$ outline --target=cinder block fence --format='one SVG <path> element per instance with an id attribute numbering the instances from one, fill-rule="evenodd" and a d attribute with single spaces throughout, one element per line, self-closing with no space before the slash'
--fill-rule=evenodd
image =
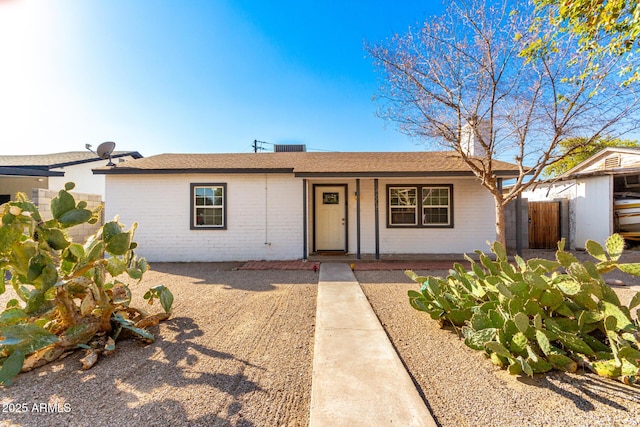
<path id="1" fill-rule="evenodd" d="M 57 196 L 58 192 L 53 190 L 33 188 L 31 200 L 38 208 L 44 221 L 52 218 L 50 207 L 51 200 Z M 73 242 L 79 243 L 83 244 L 89 236 L 95 233 L 99 227 L 104 224 L 104 210 L 103 210 L 97 223 L 92 225 L 87 223 L 72 227 L 67 230 L 68 236 L 72 238 Z M 87 209 L 92 210 L 103 204 L 101 199 L 101 195 L 78 193 L 71 193 L 75 198 L 77 202 L 83 200 L 87 202 Z"/>

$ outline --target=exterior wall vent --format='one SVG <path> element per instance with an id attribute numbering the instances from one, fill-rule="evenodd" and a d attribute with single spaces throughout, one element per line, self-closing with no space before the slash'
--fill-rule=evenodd
<path id="1" fill-rule="evenodd" d="M 306 152 L 306 145 L 302 144 L 275 144 L 274 147 L 274 152 Z"/>
<path id="2" fill-rule="evenodd" d="M 620 167 L 620 156 L 616 155 L 617 156 L 612 156 L 605 159 L 604 164 L 604 169 L 611 169 Z"/>

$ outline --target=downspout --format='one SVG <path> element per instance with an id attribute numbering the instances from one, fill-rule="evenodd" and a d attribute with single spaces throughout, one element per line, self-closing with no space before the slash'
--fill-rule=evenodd
<path id="1" fill-rule="evenodd" d="M 303 207 L 302 205 L 303 219 L 303 260 L 307 261 L 308 253 L 308 235 L 307 237 L 308 229 L 308 218 L 307 211 L 308 207 L 307 196 L 307 179 L 302 179 L 303 187 L 302 192 L 303 196 L 302 199 Z"/>
<path id="2" fill-rule="evenodd" d="M 357 214 L 356 223 L 356 230 L 357 248 L 357 252 L 356 257 L 359 261 L 361 258 L 361 220 L 360 189 L 360 181 L 359 177 L 356 181 L 356 216 Z"/>
<path id="3" fill-rule="evenodd" d="M 265 222 L 265 240 L 264 244 L 267 246 L 271 246 L 271 242 L 269 242 L 268 231 L 268 176 L 269 175 L 265 174 L 265 216 L 264 214 Z"/>
<path id="4" fill-rule="evenodd" d="M 375 259 L 378 260 L 380 259 L 379 230 L 379 205 L 378 184 L 378 180 L 377 177 L 374 181 L 374 211 L 375 233 Z"/>

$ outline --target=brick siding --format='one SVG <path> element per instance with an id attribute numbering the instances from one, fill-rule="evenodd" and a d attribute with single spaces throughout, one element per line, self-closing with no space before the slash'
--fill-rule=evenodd
<path id="1" fill-rule="evenodd" d="M 38 208 L 42 217 L 45 221 L 52 218 L 50 207 L 51 200 L 57 196 L 58 191 L 34 188 L 32 192 L 31 200 Z M 78 225 L 67 229 L 67 234 L 75 242 L 83 244 L 89 236 L 95 233 L 100 226 L 104 224 L 104 211 L 98 223 L 92 225 L 87 223 Z M 76 201 L 76 203 L 83 200 L 87 202 L 87 209 L 92 210 L 103 204 L 101 195 L 78 193 L 72 193 Z"/>

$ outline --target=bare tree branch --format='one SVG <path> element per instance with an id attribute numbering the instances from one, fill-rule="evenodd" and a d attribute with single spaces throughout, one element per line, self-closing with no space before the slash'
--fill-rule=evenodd
<path id="1" fill-rule="evenodd" d="M 494 198 L 496 207 L 496 239 L 504 243 L 504 207 L 537 179 L 548 165 L 571 154 L 560 150 L 560 142 L 567 138 L 584 137 L 586 145 L 603 136 L 615 137 L 637 127 L 635 115 L 638 111 L 638 98 L 633 88 L 619 84 L 623 81 L 615 72 L 620 66 L 616 57 L 595 58 L 578 49 L 578 42 L 572 34 L 556 35 L 552 52 L 537 51 L 534 56 L 521 54 L 545 29 L 539 21 L 533 27 L 534 9 L 530 3 L 502 0 L 453 0 L 444 15 L 427 20 L 422 27 L 393 38 L 389 43 L 365 46 L 383 77 L 383 84 L 378 99 L 381 103 L 379 115 L 397 124 L 400 131 L 423 140 L 426 144 L 445 147 L 468 164 L 469 168 Z M 518 166 L 518 174 L 513 185 L 503 192 L 495 172 L 497 160 L 513 162 Z M 484 153 L 469 152 L 464 140 L 470 136 L 468 132 Z M 540 33 L 530 32 L 530 28 L 538 28 Z"/>

